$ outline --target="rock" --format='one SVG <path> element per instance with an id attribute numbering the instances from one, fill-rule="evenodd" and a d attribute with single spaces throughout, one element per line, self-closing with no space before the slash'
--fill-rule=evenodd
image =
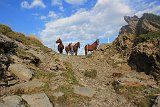
<path id="1" fill-rule="evenodd" d="M 95 90 L 94 90 L 90 88 L 77 86 L 74 86 L 74 93 L 77 94 L 88 97 L 93 97 L 94 93 L 95 95 Z"/>
<path id="2" fill-rule="evenodd" d="M 139 72 L 145 72 L 146 74 L 150 74 L 154 76 L 156 80 L 160 80 L 160 38 L 159 40 L 160 31 L 159 33 L 160 27 L 160 16 L 155 15 L 150 13 L 146 13 L 140 18 L 139 18 L 136 16 L 131 17 L 127 16 L 124 17 L 124 20 L 129 24 L 121 28 L 118 38 L 114 41 L 112 46 L 120 53 L 124 60 L 126 60 L 131 68 Z"/>
<path id="3" fill-rule="evenodd" d="M 37 80 L 33 80 L 33 81 L 24 82 L 24 83 L 17 84 L 11 87 L 10 86 L 10 91 L 15 92 L 19 91 L 26 92 L 30 92 L 36 89 L 38 89 L 44 86 L 46 84 L 42 82 Z"/>
<path id="4" fill-rule="evenodd" d="M 97 50 L 100 51 L 104 51 L 112 45 L 110 44 L 106 43 L 108 44 L 101 44 L 98 48 Z"/>
<path id="5" fill-rule="evenodd" d="M 124 77 L 125 78 L 121 78 L 119 79 L 114 81 L 113 84 L 115 83 L 120 86 L 137 86 L 135 87 L 140 86 L 146 86 L 148 85 L 144 82 L 138 79 L 134 78 L 130 78 Z"/>
<path id="6" fill-rule="evenodd" d="M 4 107 L 6 106 L 2 103 L 0 103 L 0 107 Z"/>
<path id="7" fill-rule="evenodd" d="M 112 59 L 114 63 L 123 63 L 124 61 L 120 56 L 120 54 L 116 54 L 110 58 Z"/>
<path id="8" fill-rule="evenodd" d="M 8 96 L 4 98 L 3 99 L 4 103 L 2 107 L 25 107 L 22 103 L 22 98 L 20 96 L 14 95 L 12 96 Z M 1 107 L 1 106 L 0 105 L 0 107 Z"/>
<path id="9" fill-rule="evenodd" d="M 156 98 L 152 107 L 160 107 L 160 96 L 156 96 L 158 97 Z"/>
<path id="10" fill-rule="evenodd" d="M 137 24 L 137 29 L 136 27 L 137 31 L 136 33 L 138 34 L 136 35 L 145 34 L 152 31 L 153 33 L 153 31 L 157 31 L 160 30 L 160 16 L 155 15 L 151 13 L 144 13 L 143 15 L 139 20 Z"/>
<path id="11" fill-rule="evenodd" d="M 139 20 L 139 19 L 136 15 L 132 17 L 126 16 L 124 16 L 124 20 L 129 24 L 125 26 L 123 26 L 120 30 L 120 34 L 122 34 L 127 31 L 128 32 L 134 34 L 136 33 L 136 26 Z"/>
<path id="12" fill-rule="evenodd" d="M 145 72 L 146 74 L 150 74 L 154 76 L 155 78 L 155 79 L 159 80 L 160 76 L 160 39 L 155 39 L 157 38 L 150 40 L 149 40 L 145 42 L 137 44 L 132 50 L 131 54 L 128 61 L 129 65 L 134 69 L 140 72 Z"/>
<path id="13" fill-rule="evenodd" d="M 29 53 L 30 53 L 41 61 L 44 61 L 46 57 L 45 56 L 43 52 L 38 52 L 31 48 L 30 49 L 26 51 Z"/>
<path id="14" fill-rule="evenodd" d="M 58 67 L 56 63 L 50 62 L 49 65 L 50 70 L 58 70 Z"/>
<path id="15" fill-rule="evenodd" d="M 19 64 L 12 64 L 10 65 L 8 70 L 14 74 L 20 79 L 25 81 L 29 81 L 32 77 L 33 76 L 33 72 L 28 69 L 25 65 Z"/>
<path id="16" fill-rule="evenodd" d="M 124 17 L 124 20 L 129 24 L 124 26 L 123 26 L 120 31 L 120 34 L 124 34 L 122 33 L 126 32 L 137 35 L 144 34 L 145 34 L 152 31 L 158 31 L 160 28 L 160 20 L 159 22 L 160 16 L 155 15 L 150 13 L 144 13 L 142 17 L 140 18 L 139 18 L 136 16 L 131 17 L 127 16 Z"/>
<path id="17" fill-rule="evenodd" d="M 30 107 L 53 107 L 53 106 L 49 100 L 49 99 L 45 93 L 38 93 L 36 94 L 26 95 L 22 95 L 22 98 L 28 103 Z"/>
<path id="18" fill-rule="evenodd" d="M 41 61 L 38 57 L 34 57 L 31 61 L 31 63 L 35 64 L 35 66 L 39 66 L 41 62 Z"/>
<path id="19" fill-rule="evenodd" d="M 130 54 L 134 41 L 134 40 L 136 36 L 130 33 L 124 33 L 122 34 L 121 34 L 117 37 L 119 38 L 114 39 L 116 40 L 114 41 L 112 46 L 116 48 L 120 54 L 121 53 L 122 53 L 124 57 L 128 57 Z"/>
<path id="20" fill-rule="evenodd" d="M 22 63 L 22 60 L 18 57 L 16 55 L 12 55 L 11 57 L 11 61 L 12 59 L 14 63 L 19 64 L 17 63 Z"/>
<path id="21" fill-rule="evenodd" d="M 63 96 L 65 94 L 61 92 L 55 92 L 53 95 L 57 100 L 58 98 Z"/>

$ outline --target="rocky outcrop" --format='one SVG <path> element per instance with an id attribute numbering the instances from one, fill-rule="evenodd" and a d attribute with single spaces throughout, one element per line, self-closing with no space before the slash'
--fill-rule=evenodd
<path id="1" fill-rule="evenodd" d="M 17 91 L 26 92 L 30 92 L 37 89 L 42 88 L 45 84 L 45 83 L 38 80 L 35 80 L 27 82 L 17 84 L 11 87 L 10 86 L 10 91 L 14 93 L 19 92 Z"/>
<path id="2" fill-rule="evenodd" d="M 25 81 L 29 81 L 32 77 L 33 76 L 33 72 L 26 67 L 25 65 L 19 64 L 11 64 L 8 69 L 8 70 L 18 77 L 20 79 Z"/>
<path id="3" fill-rule="evenodd" d="M 155 15 L 150 13 L 144 13 L 142 17 L 140 18 L 139 19 L 136 15 L 132 17 L 128 16 L 126 16 L 125 15 L 124 20 L 129 24 L 124 26 L 120 29 L 120 34 L 124 34 L 122 33 L 126 32 L 139 36 L 137 35 L 144 34 L 145 34 L 152 31 L 158 31 L 160 28 L 160 16 Z"/>
<path id="4" fill-rule="evenodd" d="M 123 58 L 128 61 L 128 64 L 133 68 L 131 69 L 136 69 L 137 71 L 144 72 L 147 74 L 150 74 L 154 76 L 158 80 L 160 73 L 160 37 L 159 33 L 160 27 L 160 16 L 148 13 L 146 13 L 140 18 L 139 18 L 136 16 L 131 17 L 127 16 L 124 17 L 124 20 L 129 24 L 127 25 L 122 27 L 119 34 L 118 38 L 114 41 L 112 46 L 115 47 L 118 52 L 122 54 Z"/>
<path id="5" fill-rule="evenodd" d="M 150 13 L 144 13 L 143 15 L 139 20 L 136 27 L 137 32 L 136 30 L 136 35 L 145 34 L 149 32 L 157 31 L 160 30 L 160 16 L 155 15 Z"/>
<path id="6" fill-rule="evenodd" d="M 160 96 L 157 96 L 152 107 L 160 107 Z"/>
<path id="7" fill-rule="evenodd" d="M 3 80 L 6 84 L 7 86 L 8 84 L 7 78 L 6 74 L 8 73 L 6 73 L 8 69 L 8 68 L 13 61 L 12 62 L 11 57 L 14 53 L 15 55 L 15 49 L 17 46 L 17 44 L 12 40 L 4 35 L 0 33 L 0 80 L 4 79 Z"/>
<path id="8" fill-rule="evenodd" d="M 80 95 L 88 97 L 93 97 L 94 93 L 95 95 L 95 90 L 92 89 L 87 87 L 74 86 L 74 93 Z"/>
<path id="9" fill-rule="evenodd" d="M 135 46 L 132 51 L 128 61 L 130 66 L 134 69 L 135 69 L 140 72 L 146 72 L 144 73 L 153 75 L 159 82 L 160 74 L 160 38 L 155 39 L 146 41 L 146 42 L 141 43 Z"/>
<path id="10" fill-rule="evenodd" d="M 0 107 L 25 107 L 24 103 L 22 102 L 22 98 L 20 96 L 14 95 L 12 96 L 8 96 L 4 98 L 3 99 L 4 103 L 2 103 L 1 102 Z"/>
<path id="11" fill-rule="evenodd" d="M 139 19 L 136 15 L 132 17 L 126 16 L 124 16 L 124 20 L 129 24 L 124 26 L 120 29 L 120 34 L 124 34 L 122 33 L 127 32 L 134 34 L 136 33 L 136 27 L 139 20 Z"/>
<path id="12" fill-rule="evenodd" d="M 37 93 L 39 94 L 26 95 L 22 95 L 22 98 L 28 103 L 30 107 L 53 107 L 53 106 L 49 100 L 49 99 L 45 93 Z"/>

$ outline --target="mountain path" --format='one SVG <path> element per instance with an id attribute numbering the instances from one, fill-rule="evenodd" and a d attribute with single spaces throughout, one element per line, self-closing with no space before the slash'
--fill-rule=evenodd
<path id="1" fill-rule="evenodd" d="M 64 61 L 70 62 L 72 65 L 75 76 L 79 83 L 79 84 L 85 86 L 83 87 L 87 87 L 91 88 L 96 91 L 94 95 L 91 99 L 91 100 L 87 106 L 92 107 L 132 107 L 132 105 L 122 96 L 118 94 L 116 94 L 113 88 L 112 83 L 115 78 L 112 77 L 112 74 L 115 73 L 122 73 L 122 75 L 124 71 L 114 68 L 105 61 L 96 59 L 97 58 L 88 58 L 85 56 L 71 56 L 61 55 L 61 60 Z M 93 69 L 97 71 L 97 77 L 94 79 L 87 77 L 84 76 L 84 72 L 89 69 Z"/>

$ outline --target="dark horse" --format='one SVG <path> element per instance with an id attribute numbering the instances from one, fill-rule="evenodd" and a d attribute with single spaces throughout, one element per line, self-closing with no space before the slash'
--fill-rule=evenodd
<path id="1" fill-rule="evenodd" d="M 80 48 L 80 42 L 78 42 L 73 46 L 73 50 L 75 54 L 75 56 L 76 54 L 77 56 L 78 48 Z"/>
<path id="2" fill-rule="evenodd" d="M 61 53 L 63 53 L 64 46 L 61 39 L 60 38 L 55 42 L 58 43 L 59 43 L 58 48 L 59 53 L 63 54 Z"/>
<path id="3" fill-rule="evenodd" d="M 89 45 L 89 44 L 84 47 L 85 49 L 85 55 L 89 54 L 88 53 L 88 51 L 92 51 L 96 50 L 98 45 L 99 45 L 99 39 L 97 39 L 93 44 Z"/>
<path id="4" fill-rule="evenodd" d="M 69 43 L 69 45 L 65 47 L 65 50 L 68 56 L 69 51 L 70 53 L 72 46 L 71 48 L 72 43 Z"/>

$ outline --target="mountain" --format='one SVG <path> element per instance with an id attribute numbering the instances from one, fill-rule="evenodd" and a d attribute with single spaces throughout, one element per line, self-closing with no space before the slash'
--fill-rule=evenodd
<path id="1" fill-rule="evenodd" d="M 141 18 L 135 17 L 125 16 L 124 19 L 128 24 L 121 28 L 118 36 L 112 44 L 101 44 L 98 49 L 87 56 L 76 56 L 59 54 L 44 45 L 39 39 L 34 36 L 25 36 L 24 34 L 13 31 L 9 26 L 0 24 L 0 107 L 160 107 L 160 99 L 159 95 L 160 91 L 159 81 L 160 73 L 160 16 L 149 13 L 145 13 Z"/>

